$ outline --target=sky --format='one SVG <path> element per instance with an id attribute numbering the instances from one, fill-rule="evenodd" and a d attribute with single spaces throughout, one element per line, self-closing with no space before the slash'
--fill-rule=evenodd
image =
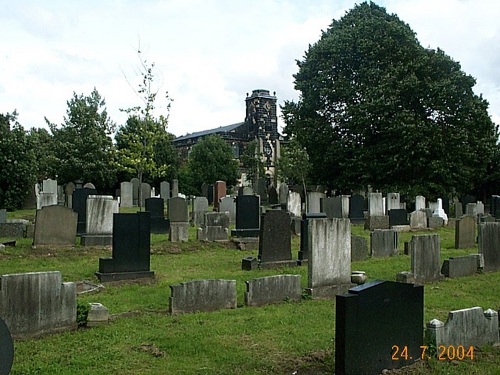
<path id="1" fill-rule="evenodd" d="M 294 88 L 293 74 L 298 71 L 296 60 L 302 60 L 309 45 L 316 42 L 334 19 L 338 20 L 361 1 L 321 0 L 164 0 L 89 0 L 85 1 L 51 0 L 18 0 L 3 2 L 0 17 L 0 113 L 17 111 L 19 121 L 25 129 L 47 127 L 44 118 L 58 125 L 63 124 L 68 102 L 74 94 L 89 95 L 95 87 L 105 99 L 108 115 L 117 126 L 125 124 L 127 115 L 119 110 L 144 104 L 136 92 L 141 79 L 139 49 L 143 58 L 154 65 L 154 89 L 158 90 L 157 115 L 168 113 L 165 92 L 173 99 L 170 109 L 168 131 L 177 136 L 245 121 L 245 96 L 256 88 L 275 92 L 280 106 L 287 100 L 297 100 L 300 94 Z M 481 94 L 489 103 L 490 116 L 495 123 L 500 123 L 500 2 L 495 0 L 381 0 L 375 2 L 408 24 L 424 47 L 439 48 L 461 65 L 464 72 L 476 78 L 475 94 Z"/>

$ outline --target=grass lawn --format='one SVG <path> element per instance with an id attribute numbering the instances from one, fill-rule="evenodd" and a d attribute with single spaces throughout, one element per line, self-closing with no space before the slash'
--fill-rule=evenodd
<path id="1" fill-rule="evenodd" d="M 285 374 L 332 374 L 334 370 L 334 344 L 335 310 L 334 301 L 304 299 L 299 302 L 289 302 L 261 307 L 244 307 L 245 281 L 262 276 L 285 273 L 301 275 L 303 287 L 307 282 L 307 266 L 284 269 L 241 271 L 241 259 L 250 255 L 257 256 L 257 251 L 241 251 L 229 244 L 196 242 L 194 228 L 190 228 L 190 241 L 186 243 L 169 243 L 166 235 L 152 235 L 151 268 L 156 274 L 155 281 L 108 283 L 100 292 L 78 296 L 78 303 L 99 302 L 108 307 L 113 318 L 108 325 L 48 336 L 41 338 L 15 341 L 15 358 L 11 374 Z M 109 248 L 85 247 L 76 246 L 65 248 L 31 247 L 31 240 L 21 239 L 16 245 L 0 251 L 0 274 L 55 270 L 61 271 L 64 281 L 97 281 L 94 275 L 98 268 L 98 258 L 112 254 Z M 459 279 L 449 279 L 425 285 L 424 323 L 434 318 L 445 321 L 450 310 L 479 306 L 500 310 L 500 272 L 479 274 Z M 185 281 L 206 278 L 234 279 L 237 283 L 238 309 L 172 316 L 167 313 L 171 285 Z M 420 362 L 408 369 L 389 373 L 425 374 L 500 374 L 500 348 L 485 347 L 476 350 L 474 360 L 452 361 L 439 361 L 432 359 Z M 370 280 L 394 280 L 397 272 L 410 270 L 410 256 L 401 254 L 394 257 L 353 262 L 352 270 L 365 270 Z M 454 250 L 454 228 L 442 228 L 434 232 L 441 235 L 441 260 L 453 256 L 477 253 L 477 248 Z M 9 213 L 9 217 L 33 218 L 33 211 Z M 399 248 L 402 253 L 403 242 L 420 233 L 401 233 Z M 292 255 L 297 258 L 300 238 L 292 237 Z M 352 233 L 369 237 L 369 233 L 360 226 L 352 226 Z"/>

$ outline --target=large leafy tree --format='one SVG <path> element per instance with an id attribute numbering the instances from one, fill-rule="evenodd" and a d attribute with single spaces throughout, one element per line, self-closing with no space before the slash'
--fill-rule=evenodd
<path id="1" fill-rule="evenodd" d="M 310 46 L 303 59 L 298 61 L 299 71 L 295 76 L 295 87 L 302 93 L 298 102 L 286 102 L 283 111 L 287 135 L 294 135 L 307 150 L 312 166 L 311 175 L 315 181 L 340 190 L 362 189 L 369 185 L 382 190 L 394 190 L 410 194 L 424 194 L 430 197 L 454 192 L 461 193 L 469 191 L 481 181 L 496 147 L 498 129 L 487 114 L 488 102 L 473 92 L 474 78 L 464 73 L 459 64 L 442 51 L 423 48 L 408 25 L 376 4 L 366 2 L 356 6 L 338 21 L 334 20 L 316 43 Z"/>
<path id="2" fill-rule="evenodd" d="M 0 207 L 12 210 L 21 208 L 26 197 L 36 180 L 36 157 L 24 129 L 17 121 L 17 111 L 12 113 L 0 114 L 0 163 L 1 167 L 0 180 Z"/>
<path id="3" fill-rule="evenodd" d="M 61 184 L 81 179 L 85 182 L 93 182 L 99 190 L 111 189 L 116 183 L 116 168 L 114 148 L 111 136 L 114 131 L 114 124 L 107 115 L 104 100 L 95 88 L 88 96 L 73 94 L 72 98 L 67 102 L 68 108 L 64 123 L 59 127 L 45 119 L 53 135 L 53 143 L 55 160 L 54 164 L 55 176 Z"/>
<path id="4" fill-rule="evenodd" d="M 188 164 L 189 169 L 194 186 L 201 188 L 202 183 L 213 183 L 219 180 L 226 181 L 227 186 L 235 186 L 239 176 L 239 167 L 238 163 L 234 158 L 231 147 L 218 135 L 210 135 L 197 142 L 193 147 L 189 155 Z"/>

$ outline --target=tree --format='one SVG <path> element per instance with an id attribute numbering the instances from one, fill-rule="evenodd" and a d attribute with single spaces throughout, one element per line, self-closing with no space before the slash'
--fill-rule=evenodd
<path id="1" fill-rule="evenodd" d="M 81 179 L 86 182 L 93 182 L 100 190 L 111 189 L 116 184 L 116 169 L 115 154 L 111 136 L 115 126 L 108 116 L 105 106 L 105 101 L 95 88 L 89 96 L 79 95 L 73 92 L 73 96 L 68 102 L 67 116 L 60 128 L 45 119 L 53 135 L 53 142 L 55 162 L 54 170 L 59 183 L 66 183 Z"/>
<path id="2" fill-rule="evenodd" d="M 243 152 L 240 157 L 240 161 L 243 165 L 246 171 L 246 179 L 253 184 L 257 182 L 258 178 L 265 176 L 265 172 L 264 163 L 262 159 L 262 153 L 258 152 L 258 140 L 253 140 L 247 144 Z"/>
<path id="3" fill-rule="evenodd" d="M 308 153 L 299 143 L 294 137 L 288 144 L 281 149 L 281 155 L 277 162 L 277 171 L 279 179 L 292 184 L 301 184 L 306 192 L 306 180 L 310 170 L 311 166 Z"/>
<path id="4" fill-rule="evenodd" d="M 53 139 L 52 135 L 44 128 L 32 128 L 27 133 L 28 140 L 30 143 L 30 148 L 36 153 L 36 172 L 37 180 L 40 181 L 50 176 L 55 176 L 58 172 L 54 169 L 55 161 Z"/>
<path id="5" fill-rule="evenodd" d="M 17 121 L 18 114 L 15 110 L 13 113 L 0 114 L 0 165 L 2 165 L 2 173 L 0 173 L 0 207 L 12 210 L 21 208 L 26 197 L 36 181 L 36 157 L 34 152 L 23 128 Z"/>
<path id="6" fill-rule="evenodd" d="M 226 181 L 227 186 L 235 186 L 239 177 L 239 167 L 238 163 L 234 158 L 231 147 L 218 135 L 211 135 L 204 138 L 194 145 L 189 156 L 188 165 L 195 186 L 200 190 L 203 183 L 213 183 L 219 180 Z"/>
<path id="7" fill-rule="evenodd" d="M 442 51 L 423 48 L 408 25 L 375 4 L 366 2 L 356 6 L 338 21 L 334 20 L 318 41 L 308 49 L 302 61 L 298 61 L 299 71 L 294 75 L 296 89 L 302 92 L 298 102 L 286 102 L 282 109 L 288 136 L 294 136 L 307 149 L 312 165 L 311 176 L 315 181 L 340 190 L 364 189 L 368 185 L 381 190 L 394 190 L 410 194 L 423 194 L 431 198 L 442 194 L 469 192 L 483 178 L 496 146 L 498 131 L 487 113 L 488 102 L 473 93 L 474 79 L 462 71 L 459 63 L 454 61 Z"/>

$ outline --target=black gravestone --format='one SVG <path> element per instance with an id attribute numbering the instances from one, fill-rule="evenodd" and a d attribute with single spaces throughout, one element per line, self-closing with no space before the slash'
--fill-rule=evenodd
<path id="1" fill-rule="evenodd" d="M 448 197 L 444 197 L 443 199 L 442 197 L 442 207 L 446 214 L 449 215 L 450 215 L 450 199 Z"/>
<path id="2" fill-rule="evenodd" d="M 339 197 L 320 198 L 320 212 L 324 212 L 328 218 L 332 219 L 333 218 L 342 218 L 342 196 L 337 196 Z"/>
<path id="3" fill-rule="evenodd" d="M 388 281 L 375 281 L 357 287 L 351 288 L 348 294 L 336 295 L 335 354 L 335 374 L 379 374 L 385 369 L 393 369 L 408 365 L 421 358 L 423 341 L 423 315 L 424 287 L 420 285 L 407 284 Z"/>
<path id="4" fill-rule="evenodd" d="M 97 195 L 97 190 L 89 188 L 82 188 L 80 189 L 75 189 L 72 196 L 72 207 L 73 211 L 77 212 L 78 216 L 77 223 L 77 234 L 84 234 L 86 231 L 86 219 L 87 199 L 89 195 Z"/>
<path id="5" fill-rule="evenodd" d="M 214 185 L 212 184 L 207 186 L 207 195 L 206 195 L 208 202 L 209 205 L 212 205 L 214 202 Z"/>
<path id="6" fill-rule="evenodd" d="M 158 234 L 165 234 L 169 232 L 170 222 L 164 215 L 164 198 L 145 198 L 145 211 L 151 212 L 151 233 Z"/>
<path id="7" fill-rule="evenodd" d="M 363 196 L 359 195 L 354 195 L 350 197 L 349 202 L 349 217 L 352 223 L 353 222 L 363 222 L 364 220 L 365 200 Z"/>
<path id="8" fill-rule="evenodd" d="M 490 201 L 490 213 L 494 218 L 499 219 L 500 219 L 500 196 L 498 195 L 492 195 Z"/>
<path id="9" fill-rule="evenodd" d="M 466 209 L 467 205 L 467 204 L 472 203 L 477 203 L 477 200 L 475 196 L 471 195 L 464 195 L 461 200 L 463 207 L 464 211 Z"/>
<path id="10" fill-rule="evenodd" d="M 389 220 L 389 224 L 390 226 L 401 225 L 409 225 L 408 214 L 406 210 L 407 209 L 392 209 L 388 211 Z"/>
<path id="11" fill-rule="evenodd" d="M 327 217 L 326 213 L 323 212 L 319 213 L 306 213 L 302 214 L 301 226 L 300 241 L 300 247 L 298 255 L 297 265 L 301 266 L 307 262 L 309 253 L 308 222 L 309 219 L 323 218 Z"/>
<path id="12" fill-rule="evenodd" d="M 291 218 L 288 212 L 281 210 L 271 210 L 261 215 L 261 221 L 259 239 L 259 251 L 258 256 L 260 268 L 272 268 L 284 266 L 296 266 L 296 262 L 292 261 L 291 246 Z"/>
<path id="13" fill-rule="evenodd" d="M 129 213 L 115 213 L 113 217 L 113 235 L 112 258 L 99 258 L 99 271 L 95 274 L 101 282 L 152 277 L 154 277 L 154 272 L 150 270 L 150 231 L 151 217 L 150 212 Z"/>
<path id="14" fill-rule="evenodd" d="M 260 208 L 260 200 L 259 196 L 253 195 L 243 195 L 235 197 L 236 207 L 236 212 L 235 229 L 231 230 L 231 235 L 235 237 L 257 237 L 259 234 L 260 222 L 259 224 Z"/>
<path id="15" fill-rule="evenodd" d="M 273 186 L 271 186 L 268 191 L 268 203 L 272 205 L 273 204 L 277 204 L 279 203 L 278 198 L 278 193 L 275 187 Z"/>
<path id="16" fill-rule="evenodd" d="M 4 321 L 0 317 L 0 375 L 9 375 L 13 362 L 14 356 L 14 348 L 12 338 L 9 330 L 7 326 Z"/>

